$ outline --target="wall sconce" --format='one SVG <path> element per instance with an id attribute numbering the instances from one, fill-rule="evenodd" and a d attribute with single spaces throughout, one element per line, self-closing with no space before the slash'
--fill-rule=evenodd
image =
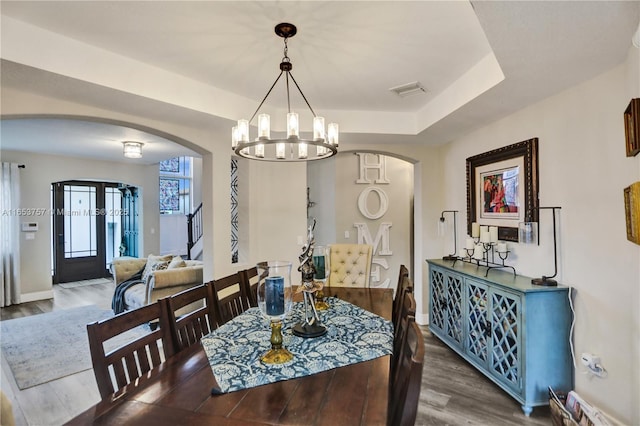
<path id="1" fill-rule="evenodd" d="M 130 158 L 142 158 L 142 149 L 143 143 L 130 141 L 124 141 L 123 144 L 123 153 L 125 157 Z"/>
<path id="2" fill-rule="evenodd" d="M 454 242 L 454 250 L 451 255 L 443 256 L 443 260 L 449 260 L 454 261 L 458 259 L 456 253 L 457 255 L 457 220 L 456 216 L 458 211 L 452 210 L 446 210 L 441 212 L 441 216 L 439 219 L 438 230 L 439 234 L 444 234 L 445 220 L 444 213 L 453 213 L 453 226 L 454 234 L 453 232 L 454 238 L 453 236 Z"/>
<path id="3" fill-rule="evenodd" d="M 562 209 L 559 207 L 537 207 L 538 210 L 552 210 L 553 222 L 553 234 L 554 256 L 554 271 L 553 275 L 549 276 L 544 275 L 540 278 L 535 278 L 531 280 L 532 284 L 542 286 L 557 286 L 558 282 L 554 278 L 557 274 L 557 246 L 556 223 L 556 210 Z M 520 243 L 529 244 L 536 240 L 538 245 L 540 244 L 539 237 L 539 232 L 536 232 L 536 222 L 523 222 L 519 224 L 520 236 Z"/>

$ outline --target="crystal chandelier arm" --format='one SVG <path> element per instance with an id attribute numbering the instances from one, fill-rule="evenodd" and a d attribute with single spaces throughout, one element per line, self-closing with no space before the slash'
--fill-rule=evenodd
<path id="1" fill-rule="evenodd" d="M 284 71 L 281 71 L 280 73 L 260 103 L 256 110 L 253 114 L 249 120 L 249 123 L 253 120 L 268 97 L 279 80 L 282 75 Z"/>
<path id="2" fill-rule="evenodd" d="M 310 105 L 304 94 L 301 89 L 297 82 L 291 73 L 292 72 L 288 72 L 288 75 L 292 77 L 291 78 L 298 90 L 308 107 L 312 113 L 315 118 L 316 116 L 316 114 Z"/>

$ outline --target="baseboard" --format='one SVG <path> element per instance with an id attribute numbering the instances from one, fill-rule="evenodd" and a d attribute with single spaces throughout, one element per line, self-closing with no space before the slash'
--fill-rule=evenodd
<path id="1" fill-rule="evenodd" d="M 429 323 L 429 318 L 428 313 L 424 314 L 420 313 L 416 313 L 416 318 L 415 316 L 416 323 L 418 323 L 420 325 L 428 325 Z"/>
<path id="2" fill-rule="evenodd" d="M 51 299 L 55 296 L 53 290 L 49 290 L 47 291 L 33 292 L 31 293 L 21 294 L 21 303 L 31 302 L 41 300 Z"/>

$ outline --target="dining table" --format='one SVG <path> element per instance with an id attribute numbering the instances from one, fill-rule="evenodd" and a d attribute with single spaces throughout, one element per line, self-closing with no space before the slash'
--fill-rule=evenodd
<path id="1" fill-rule="evenodd" d="M 110 395 L 69 421 L 67 425 L 113 425 L 140 424 L 157 426 L 195 424 L 238 425 L 386 425 L 389 397 L 389 378 L 391 354 L 309 375 L 220 394 L 211 393 L 218 385 L 203 345 L 199 343 L 190 346 L 169 358 L 141 378 Z M 393 290 L 384 288 L 325 287 L 325 294 L 350 303 L 390 321 L 392 314 Z"/>

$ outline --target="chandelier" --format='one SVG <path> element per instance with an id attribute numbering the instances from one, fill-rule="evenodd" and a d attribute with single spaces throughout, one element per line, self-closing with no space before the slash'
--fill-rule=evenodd
<path id="1" fill-rule="evenodd" d="M 250 119 L 240 119 L 232 130 L 232 148 L 236 154 L 244 158 L 267 161 L 307 161 L 328 158 L 336 154 L 339 140 L 339 128 L 337 123 L 329 123 L 325 133 L 325 125 L 324 118 L 316 115 L 292 74 L 292 63 L 287 55 L 288 51 L 287 40 L 297 33 L 295 25 L 288 23 L 281 23 L 275 26 L 275 33 L 284 39 L 284 56 L 280 65 L 280 73 Z M 286 118 L 287 138 L 271 138 L 270 129 L 270 116 L 266 114 L 258 114 L 260 109 L 284 73 L 285 78 L 288 112 Z M 313 136 L 309 139 L 304 139 L 300 136 L 298 114 L 291 111 L 289 80 L 293 82 L 313 116 Z M 253 140 L 249 139 L 249 125 L 257 114 L 258 137 Z"/>

